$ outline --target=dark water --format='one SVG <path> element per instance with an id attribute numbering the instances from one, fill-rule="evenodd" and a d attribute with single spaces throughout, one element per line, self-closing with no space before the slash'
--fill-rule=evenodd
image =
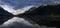
<path id="1" fill-rule="evenodd" d="M 23 18 L 15 17 L 14 16 L 14 15 L 6 11 L 2 8 L 0 8 L 0 17 L 1 15 L 4 16 L 0 18 L 0 24 L 2 24 L 2 26 L 0 26 L 0 28 L 57 28 L 55 27 L 49 27 L 45 26 L 33 25 L 29 22 Z M 4 18 L 3 19 L 3 17 L 4 17 Z M 3 25 L 3 23 L 4 23 L 4 24 Z"/>
<path id="2" fill-rule="evenodd" d="M 60 0 L 0 0 L 0 7 L 2 5 L 6 5 L 10 6 L 15 9 L 23 8 L 23 7 L 32 5 L 45 4 L 55 3 L 57 3 L 55 2 L 60 3 Z M 25 27 L 28 28 L 31 26 L 27 26 L 21 23 L 22 24 L 17 24 L 19 23 L 15 24 L 13 23 L 11 26 L 12 27 L 16 27 L 14 26 L 18 27 L 16 26 L 21 26 L 24 28 Z M 2 15 L 6 15 L 10 18 L 13 18 L 9 16 L 13 15 L 5 12 L 1 12 L 5 14 Z M 3 22 L 5 20 L 4 18 Z M 5 28 L 4 25 L 3 27 Z M 1 10 L 0 9 L 0 11 L 1 11 Z M 1 21 L 1 20 L 0 19 L 0 21 Z M 43 26 L 42 25 L 42 27 L 43 27 Z M 20 28 L 21 28 L 22 27 L 20 27 Z M 40 27 L 39 26 L 39 28 L 40 28 Z M 45 26 L 45 28 L 46 28 L 46 27 Z M 9 27 L 10 28 L 10 26 Z M 24 26 L 24 27 L 23 27 L 23 26 Z"/>

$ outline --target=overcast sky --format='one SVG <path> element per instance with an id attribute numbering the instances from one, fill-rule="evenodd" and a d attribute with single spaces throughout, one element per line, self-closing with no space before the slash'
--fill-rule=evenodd
<path id="1" fill-rule="evenodd" d="M 60 3 L 60 0 L 0 0 L 0 6 L 2 7 L 9 12 L 15 15 L 22 13 L 26 10 L 27 10 L 34 6 L 34 5 L 43 4 L 48 4 L 53 3 L 51 4 L 56 3 Z M 20 8 L 26 9 L 23 11 L 22 9 Z M 15 9 L 20 9 L 18 10 L 13 10 Z M 24 7 L 26 8 L 23 8 Z M 13 9 L 12 10 L 12 8 L 13 8 Z M 14 19 L 15 19 L 15 18 L 14 17 Z M 10 21 L 11 21 L 11 20 L 10 19 Z M 24 20 L 23 19 L 23 21 L 24 21 Z M 8 23 L 9 23 L 9 22 L 8 21 Z M 25 23 L 26 23 L 26 22 L 25 21 Z M 13 23 L 13 25 L 14 25 L 14 24 Z M 22 24 L 22 26 L 23 26 L 23 25 Z M 26 27 L 27 27 L 27 26 L 26 25 Z"/>
<path id="2" fill-rule="evenodd" d="M 48 3 L 46 4 L 53 2 L 51 3 L 55 3 L 58 2 L 59 4 L 60 0 L 0 0 L 0 5 L 6 5 L 11 6 L 16 9 L 18 9 L 26 6 L 35 5 L 46 3 Z"/>
<path id="3" fill-rule="evenodd" d="M 23 13 L 24 11 L 29 9 L 35 5 L 46 4 L 51 4 L 49 3 L 53 4 L 56 3 L 60 3 L 60 0 L 0 0 L 0 6 L 2 7 L 9 12 L 10 12 L 16 15 L 17 14 Z M 25 9 L 20 9 L 23 8 Z"/>

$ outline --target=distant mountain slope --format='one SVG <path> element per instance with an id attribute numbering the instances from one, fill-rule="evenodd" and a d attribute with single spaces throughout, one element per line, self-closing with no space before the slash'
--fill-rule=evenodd
<path id="1" fill-rule="evenodd" d="M 35 8 L 35 7 L 30 9 L 30 10 L 25 12 L 25 13 L 19 15 L 17 16 L 22 17 L 28 20 L 31 20 L 36 23 L 40 25 L 43 25 L 51 27 L 59 27 L 60 25 L 60 4 L 58 5 L 52 5 L 42 6 L 37 7 L 39 8 Z"/>
<path id="2" fill-rule="evenodd" d="M 0 24 L 2 24 L 7 20 L 13 17 L 14 15 L 8 12 L 1 7 L 0 8 Z"/>

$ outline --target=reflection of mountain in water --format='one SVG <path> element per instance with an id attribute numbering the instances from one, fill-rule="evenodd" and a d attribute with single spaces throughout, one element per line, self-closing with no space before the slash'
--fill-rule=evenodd
<path id="1" fill-rule="evenodd" d="M 0 18 L 0 24 L 2 24 L 3 22 L 5 22 L 2 26 L 0 26 L 0 28 L 7 28 L 8 27 L 8 28 L 18 28 L 19 27 L 19 28 L 50 28 L 45 26 L 42 26 L 41 27 L 38 25 L 38 26 L 35 26 L 35 24 L 33 24 L 32 27 L 31 24 L 28 22 L 29 21 L 33 20 L 33 23 L 36 22 L 39 24 L 39 19 L 40 21 L 44 22 L 44 21 L 40 20 L 41 17 L 40 17 L 40 15 L 38 15 L 39 13 L 36 12 L 40 12 L 40 9 L 36 10 L 35 9 L 37 9 L 37 8 L 31 8 L 32 10 L 27 11 L 25 13 L 16 16 L 19 16 L 19 17 L 13 17 L 14 15 L 6 11 L 3 8 L 0 8 L 1 11 L 0 11 L 0 16 L 2 16 L 3 18 Z M 23 17 L 22 19 L 20 18 L 19 17 Z M 26 21 L 24 19 L 28 20 L 28 21 Z M 7 22 L 4 21 L 8 20 Z M 54 28 L 54 27 L 51 27 L 51 28 Z M 41 12 L 40 14 L 42 14 Z M 10 19 L 9 21 L 8 19 Z M 30 12 L 32 12 L 30 13 Z M 25 18 L 23 19 L 23 18 Z M 34 10 L 35 10 L 35 11 Z M 39 11 L 38 10 L 39 10 Z M 35 17 L 36 16 L 36 17 Z M 13 17 L 13 18 L 12 18 Z M 35 19 L 34 18 L 35 18 Z M 43 24 L 43 23 L 42 24 Z"/>
<path id="2" fill-rule="evenodd" d="M 1 24 L 14 16 L 14 15 L 6 11 L 2 8 L 0 6 L 0 24 Z"/>
<path id="3" fill-rule="evenodd" d="M 37 8 L 32 8 L 28 11 L 27 11 L 24 13 L 17 16 L 22 17 L 28 20 L 31 20 L 35 22 L 40 25 L 43 25 L 51 27 L 59 27 L 60 25 L 60 4 L 58 5 L 50 5 L 44 6 L 40 6 Z"/>
<path id="4" fill-rule="evenodd" d="M 33 8 L 30 9 L 29 11 L 27 11 L 25 13 L 22 14 L 16 15 L 17 17 L 21 17 L 31 22 L 33 22 L 33 24 L 36 23 L 43 26 L 48 26 L 48 27 L 60 27 L 60 5 L 47 5 L 47 6 L 39 6 L 38 8 L 33 7 Z M 4 10 L 3 8 L 0 8 L 0 16 L 2 16 L 0 17 L 0 21 L 1 23 L 0 24 L 2 24 L 5 21 L 12 18 L 14 15 Z M 14 21 L 14 23 L 12 22 L 13 24 L 12 24 L 14 26 L 13 24 L 17 23 L 16 24 L 19 24 L 19 21 L 17 20 Z M 18 23 L 16 22 L 15 21 L 18 21 Z M 3 17 L 1 18 L 1 17 Z M 19 19 L 21 19 L 19 18 Z M 15 18 L 14 18 L 15 19 Z M 16 18 L 17 19 L 17 18 Z M 13 19 L 12 19 L 13 20 Z M 11 21 L 11 20 L 10 20 Z M 8 22 L 8 21 L 7 21 Z M 9 22 L 10 23 L 10 22 Z M 18 25 L 17 25 L 18 26 Z M 20 25 L 19 25 L 20 26 Z M 24 26 L 24 25 L 23 26 Z"/>
<path id="5" fill-rule="evenodd" d="M 30 23 L 24 19 L 23 18 L 15 17 L 14 16 L 14 15 L 6 11 L 2 8 L 0 6 L 0 17 L 1 15 L 0 20 L 0 28 L 39 28 L 39 26 L 34 27 L 36 26 L 34 26 Z M 1 26 L 1 24 L 2 24 L 2 25 Z"/>

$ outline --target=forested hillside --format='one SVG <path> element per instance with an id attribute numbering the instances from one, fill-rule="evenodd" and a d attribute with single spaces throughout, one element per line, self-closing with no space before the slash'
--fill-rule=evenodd
<path id="1" fill-rule="evenodd" d="M 6 21 L 14 16 L 14 15 L 8 12 L 1 7 L 0 8 L 0 24 L 2 24 Z"/>
<path id="2" fill-rule="evenodd" d="M 27 20 L 34 24 L 35 23 L 43 26 L 54 27 L 60 27 L 60 4 L 58 5 L 50 5 L 44 6 L 40 6 L 37 8 L 34 7 L 25 12 L 25 13 L 17 15 L 14 15 L 6 11 L 2 8 L 0 6 L 0 24 L 1 24 L 7 20 L 10 19 L 15 16 L 26 19 Z"/>
<path id="3" fill-rule="evenodd" d="M 50 5 L 44 6 L 40 6 L 37 8 L 34 7 L 30 9 L 31 10 L 24 12 L 26 13 L 24 13 L 17 16 L 22 17 L 28 20 L 31 20 L 36 23 L 40 25 L 43 25 L 51 27 L 59 27 L 60 25 L 60 4 L 56 5 Z"/>

